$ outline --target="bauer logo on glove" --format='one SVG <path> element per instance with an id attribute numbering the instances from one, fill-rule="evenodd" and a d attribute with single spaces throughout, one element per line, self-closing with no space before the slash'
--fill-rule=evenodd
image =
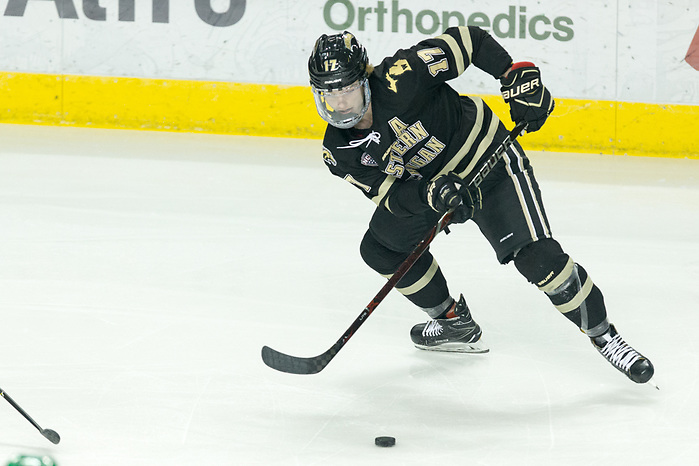
<path id="1" fill-rule="evenodd" d="M 523 95 L 536 90 L 536 88 L 540 87 L 540 81 L 539 77 L 535 77 L 530 81 L 523 83 L 512 89 L 507 89 L 502 92 L 503 97 L 505 100 L 507 102 L 521 95 Z"/>
<path id="2" fill-rule="evenodd" d="M 555 103 L 550 93 L 542 83 L 539 69 L 530 62 L 520 62 L 514 64 L 506 75 L 500 79 L 502 85 L 501 90 L 504 99 L 510 106 L 510 114 L 514 123 L 527 122 L 527 132 L 534 132 L 541 128 L 554 108 Z"/>

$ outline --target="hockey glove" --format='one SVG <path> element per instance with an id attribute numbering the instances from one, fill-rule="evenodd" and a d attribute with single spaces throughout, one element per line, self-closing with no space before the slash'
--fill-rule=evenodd
<path id="1" fill-rule="evenodd" d="M 439 176 L 426 185 L 425 193 L 426 203 L 435 211 L 439 213 L 444 213 L 453 208 L 455 208 L 452 219 L 452 223 L 462 223 L 474 217 L 476 208 L 480 208 L 481 200 L 479 194 L 481 190 L 471 190 L 459 176 L 452 171 L 448 174 Z"/>
<path id="2" fill-rule="evenodd" d="M 502 85 L 501 90 L 504 99 L 510 106 L 511 119 L 516 123 L 524 121 L 528 124 L 526 132 L 533 132 L 539 130 L 553 110 L 555 103 L 550 93 L 542 83 L 539 69 L 532 62 L 518 62 L 513 65 L 507 76 L 499 79 Z"/>

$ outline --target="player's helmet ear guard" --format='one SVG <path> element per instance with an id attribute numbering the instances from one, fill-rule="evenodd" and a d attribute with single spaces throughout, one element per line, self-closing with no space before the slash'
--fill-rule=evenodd
<path id="1" fill-rule="evenodd" d="M 341 128 L 350 128 L 360 121 L 366 112 L 371 101 L 368 80 L 368 57 L 365 49 L 350 32 L 346 31 L 340 34 L 330 35 L 322 35 L 316 42 L 308 62 L 310 81 L 319 115 L 326 121 L 332 125 Z M 360 108 L 350 111 L 337 111 L 332 103 L 343 96 L 347 96 L 354 92 L 361 92 L 363 101 Z"/>

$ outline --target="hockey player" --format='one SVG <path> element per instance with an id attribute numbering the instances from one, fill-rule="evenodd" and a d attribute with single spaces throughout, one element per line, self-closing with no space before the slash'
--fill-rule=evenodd
<path id="1" fill-rule="evenodd" d="M 602 294 L 582 266 L 571 259 L 552 236 L 539 188 L 529 161 L 518 142 L 514 143 L 477 189 L 468 187 L 467 181 L 507 135 L 507 129 L 480 97 L 461 96 L 446 82 L 459 76 L 471 63 L 499 81 L 514 122 L 526 122 L 529 133 L 540 129 L 555 106 L 553 99 L 541 81 L 539 68 L 528 62 L 514 63 L 508 52 L 485 31 L 476 27 L 449 27 L 444 33 L 384 59 L 378 66 L 370 66 L 366 50 L 350 32 L 320 37 L 316 42 L 308 63 L 310 80 L 318 113 L 328 123 L 323 142 L 323 158 L 331 173 L 351 183 L 377 205 L 360 247 L 362 258 L 375 271 L 389 278 L 445 211 L 454 208 L 454 224 L 473 219 L 492 246 L 501 264 L 513 262 L 518 271 L 547 296 L 556 308 L 587 335 L 596 349 L 616 368 L 638 384 L 648 382 L 655 371 L 650 361 L 626 343 L 608 320 Z M 417 348 L 436 351 L 485 352 L 479 325 L 474 321 L 462 294 L 457 301 L 451 295 L 441 269 L 428 249 L 396 286 L 398 290 L 432 319 L 411 328 L 411 339 Z"/>

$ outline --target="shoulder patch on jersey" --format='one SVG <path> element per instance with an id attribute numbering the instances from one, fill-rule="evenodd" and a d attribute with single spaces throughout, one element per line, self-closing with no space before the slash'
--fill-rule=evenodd
<path id="1" fill-rule="evenodd" d="M 406 59 L 398 59 L 389 69 L 385 76 L 386 80 L 390 83 L 389 84 L 388 88 L 395 93 L 398 93 L 397 85 L 398 79 L 395 77 L 401 75 L 407 71 L 411 71 L 412 69 L 409 63 Z"/>
<path id="2" fill-rule="evenodd" d="M 366 166 L 373 167 L 377 167 L 378 163 L 372 158 L 370 154 L 364 152 L 362 155 L 360 160 L 361 164 Z"/>
<path id="3" fill-rule="evenodd" d="M 324 145 L 322 149 L 322 154 L 324 162 L 329 165 L 336 166 L 337 166 L 337 163 L 332 154 L 330 150 L 328 150 Z"/>

